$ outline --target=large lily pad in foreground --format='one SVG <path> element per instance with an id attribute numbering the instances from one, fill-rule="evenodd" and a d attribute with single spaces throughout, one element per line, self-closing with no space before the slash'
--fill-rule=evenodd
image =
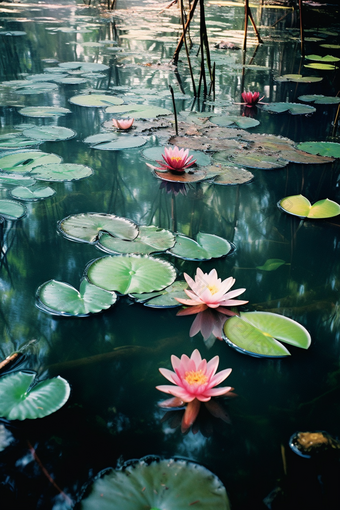
<path id="1" fill-rule="evenodd" d="M 51 414 L 59 409 L 65 404 L 69 397 L 70 393 L 70 387 L 67 381 L 60 377 L 45 380 L 40 382 L 32 387 L 31 386 L 36 376 L 35 374 L 22 372 L 14 372 L 0 378 L 0 416 L 10 420 L 20 420 L 41 418 Z"/>
<path id="2" fill-rule="evenodd" d="M 170 231 L 154 226 L 140 226 L 138 235 L 135 239 L 130 241 L 121 239 L 115 238 L 108 234 L 101 235 L 97 247 L 108 253 L 120 253 L 122 254 L 127 253 L 142 254 L 142 255 L 165 251 L 170 248 L 175 244 L 175 237 Z"/>
<path id="3" fill-rule="evenodd" d="M 132 240 L 136 238 L 138 234 L 138 227 L 131 221 L 125 218 L 103 213 L 80 213 L 82 214 L 71 215 L 65 218 L 58 223 L 58 229 L 64 236 L 74 241 L 89 243 L 93 244 L 97 241 L 100 233 L 102 232 L 106 232 L 121 239 Z"/>
<path id="4" fill-rule="evenodd" d="M 163 289 L 173 283 L 176 277 L 176 271 L 172 264 L 157 258 L 148 256 L 126 255 L 104 257 L 96 260 L 87 266 L 87 276 L 90 282 L 106 290 L 119 292 L 122 294 L 150 292 Z"/>
<path id="5" fill-rule="evenodd" d="M 117 295 L 113 292 L 109 292 L 89 283 L 84 279 L 81 283 L 79 291 L 67 283 L 51 280 L 45 283 L 39 287 L 36 294 L 38 307 L 50 314 L 54 315 L 83 317 L 93 313 L 97 313 L 107 309 L 113 305 L 117 299 Z"/>
<path id="6" fill-rule="evenodd" d="M 283 198 L 278 204 L 285 212 L 302 218 L 319 219 L 334 217 L 340 214 L 340 205 L 337 203 L 328 199 L 324 199 L 316 202 L 313 206 L 307 198 L 301 195 L 296 195 Z"/>
<path id="7" fill-rule="evenodd" d="M 226 240 L 216 235 L 203 233 L 197 233 L 197 241 L 194 240 L 181 234 L 176 234 L 176 242 L 173 248 L 167 251 L 171 254 L 179 258 L 186 260 L 209 260 L 212 258 L 218 258 L 225 256 L 233 250 L 233 245 Z"/>
<path id="8" fill-rule="evenodd" d="M 40 165 L 44 165 L 54 163 L 59 163 L 63 160 L 61 157 L 54 154 L 50 154 L 38 150 L 34 151 L 17 151 L 10 154 L 4 156 L 0 158 L 0 166 L 1 170 L 7 173 L 13 172 L 16 174 L 22 173 L 23 174 L 31 172 L 33 168 Z"/>
<path id="9" fill-rule="evenodd" d="M 163 290 L 151 293 L 135 294 L 130 294 L 130 298 L 131 297 L 136 300 L 136 302 L 144 304 L 144 306 L 154 308 L 170 308 L 182 306 L 175 298 L 188 299 L 188 295 L 183 291 L 189 287 L 185 281 L 175 281 L 173 284 Z"/>
<path id="10" fill-rule="evenodd" d="M 287 317 L 273 313 L 267 312 L 241 312 L 239 316 L 235 316 L 227 320 L 223 328 L 223 336 L 227 343 L 240 352 L 257 357 L 282 357 L 290 355 L 289 351 L 283 346 L 281 342 L 305 349 L 309 348 L 311 341 L 311 337 L 307 330 L 299 323 Z"/>
<path id="11" fill-rule="evenodd" d="M 95 480 L 80 505 L 81 510 L 132 510 L 158 510 L 162 509 L 171 510 L 186 510 L 197 507 L 203 510 L 231 510 L 227 494 L 223 485 L 215 475 L 202 466 L 185 460 L 166 459 L 161 460 L 150 457 L 141 460 L 127 463 L 119 470 L 105 471 L 104 475 Z"/>

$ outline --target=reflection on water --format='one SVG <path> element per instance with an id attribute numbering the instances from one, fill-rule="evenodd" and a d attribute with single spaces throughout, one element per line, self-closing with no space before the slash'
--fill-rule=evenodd
<path id="1" fill-rule="evenodd" d="M 117 0 L 117 10 L 109 12 L 79 3 L 6 5 L 1 15 L 2 31 L 26 32 L 22 35 L 0 35 L 4 49 L 0 63 L 1 81 L 18 80 L 56 67 L 58 62 L 83 61 L 109 65 L 107 73 L 91 73 L 83 85 L 62 85 L 48 93 L 23 95 L 6 86 L 0 86 L 1 132 L 11 132 L 16 125 L 60 125 L 74 130 L 78 136 L 68 141 L 42 143 L 39 149 L 62 156 L 63 161 L 87 165 L 95 171 L 90 178 L 67 183 L 51 183 L 56 192 L 49 200 L 27 203 L 27 216 L 15 222 L 6 221 L 1 227 L 0 304 L 1 360 L 33 339 L 37 340 L 25 350 L 22 367 L 35 370 L 43 377 L 63 376 L 71 383 L 72 395 L 66 406 L 48 418 L 11 424 L 1 422 L 0 487 L 12 508 L 69 508 L 67 501 L 50 483 L 36 461 L 22 462 L 30 456 L 26 441 L 31 442 L 41 462 L 63 491 L 75 502 L 84 484 L 105 467 L 150 454 L 184 456 L 204 464 L 224 482 L 235 510 L 263 508 L 262 500 L 273 489 L 282 472 L 281 444 L 286 447 L 290 436 L 298 430 L 326 430 L 335 437 L 339 432 L 339 328 L 339 219 L 307 221 L 281 213 L 276 204 L 282 197 L 301 193 L 313 202 L 325 197 L 339 202 L 339 162 L 328 165 L 290 165 L 277 171 L 251 170 L 255 180 L 242 186 L 217 186 L 210 183 L 189 184 L 186 188 L 154 179 L 138 149 L 111 152 L 91 149 L 81 140 L 102 130 L 102 124 L 111 118 L 103 109 L 79 107 L 68 102 L 71 96 L 90 92 L 124 92 L 124 100 L 172 108 L 171 95 L 160 95 L 172 85 L 176 93 L 176 109 L 225 113 L 233 102 L 240 102 L 243 89 L 266 94 L 264 101 L 296 101 L 300 94 L 336 95 L 338 88 L 334 72 L 307 70 L 324 78 L 314 85 L 275 81 L 275 76 L 294 73 L 307 74 L 299 55 L 295 11 L 270 28 L 282 15 L 282 9 L 252 8 L 265 43 L 256 50 L 250 39 L 244 69 L 241 51 L 214 49 L 213 45 L 225 39 L 240 44 L 244 19 L 243 7 L 206 6 L 212 61 L 216 62 L 216 102 L 193 101 L 190 90 L 191 81 L 183 52 L 176 76 L 169 64 L 181 29 L 175 7 L 161 13 L 158 3 L 142 2 L 124 3 Z M 247 310 L 266 310 L 286 315 L 306 326 L 313 339 L 309 351 L 290 348 L 292 355 L 284 360 L 253 359 L 236 352 L 220 341 L 204 343 L 202 335 L 189 336 L 193 317 L 176 317 L 177 309 L 150 309 L 123 297 L 109 311 L 82 319 L 49 316 L 34 306 L 36 289 L 51 278 L 78 287 L 86 264 L 102 255 L 94 246 L 72 242 L 57 233 L 57 222 L 70 215 L 84 212 L 104 212 L 126 217 L 141 225 L 155 225 L 194 237 L 199 232 L 217 234 L 236 244 L 236 249 L 229 257 L 199 263 L 163 256 L 175 265 L 180 278 L 184 272 L 194 276 L 198 264 L 206 274 L 214 267 L 223 279 L 233 275 L 239 287 L 246 287 Z M 203 420 L 202 428 L 182 436 L 175 413 L 165 422 L 157 404 L 159 396 L 155 387 L 162 382 L 158 367 L 169 367 L 170 355 L 190 354 L 197 347 L 204 358 L 219 355 L 221 368 L 233 367 L 230 382 L 239 397 L 223 403 L 231 424 L 218 419 Z M 274 115 L 256 110 L 255 114 L 260 123 L 252 132 L 281 134 L 295 141 L 325 140 L 332 136 L 336 107 L 325 105 L 310 117 L 285 114 Z M 47 119 L 22 117 L 17 106 L 55 105 L 72 109 L 69 115 Z M 268 259 L 279 258 L 286 263 L 274 271 L 259 269 Z M 332 42 L 337 37 L 322 32 L 324 10 L 318 21 L 322 41 Z M 306 53 L 318 54 L 320 41 L 309 41 Z M 192 26 L 193 52 L 198 50 L 198 27 Z M 147 147 L 161 144 L 154 135 L 149 137 Z M 199 61 L 192 59 L 196 77 L 199 73 Z M 6 188 L 0 187 L 0 198 L 8 198 Z M 331 11 L 326 26 L 333 29 Z M 318 17 L 311 13 L 311 28 Z"/>

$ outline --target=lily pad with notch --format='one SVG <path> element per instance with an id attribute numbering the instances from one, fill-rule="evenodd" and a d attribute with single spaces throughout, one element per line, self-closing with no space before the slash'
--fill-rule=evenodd
<path id="1" fill-rule="evenodd" d="M 311 102 L 315 104 L 321 104 L 328 105 L 339 104 L 340 102 L 340 97 L 332 96 L 325 96 L 321 94 L 311 94 L 309 95 L 303 95 L 298 97 L 299 100 L 305 102 Z"/>
<path id="2" fill-rule="evenodd" d="M 95 285 L 109 291 L 115 291 L 124 294 L 151 292 L 161 290 L 172 284 L 176 278 L 176 271 L 173 265 L 163 260 L 146 255 L 142 256 L 136 255 L 118 255 L 104 257 L 91 262 L 86 269 L 86 274 L 89 281 Z"/>
<path id="3" fill-rule="evenodd" d="M 154 308 L 173 308 L 183 306 L 175 298 L 187 299 L 187 294 L 183 291 L 189 287 L 185 281 L 175 281 L 173 284 L 163 290 L 156 292 L 151 293 L 135 294 L 129 294 L 137 303 L 142 303 L 144 306 Z"/>
<path id="4" fill-rule="evenodd" d="M 65 163 L 50 163 L 36 166 L 31 170 L 30 174 L 37 180 L 43 181 L 64 182 L 79 180 L 88 177 L 93 174 L 93 170 L 91 168 L 81 164 Z"/>
<path id="5" fill-rule="evenodd" d="M 101 108 L 106 107 L 109 105 L 120 105 L 125 102 L 120 98 L 115 96 L 103 94 L 84 94 L 71 97 L 69 100 L 70 103 L 80 106 Z"/>
<path id="6" fill-rule="evenodd" d="M 161 115 L 169 115 L 173 113 L 169 110 L 161 107 L 139 104 L 129 104 L 125 105 L 108 107 L 106 110 L 106 113 L 117 114 L 123 118 L 128 117 L 132 117 L 136 119 L 149 119 L 154 118 Z"/>
<path id="7" fill-rule="evenodd" d="M 39 287 L 36 293 L 37 307 L 46 312 L 52 315 L 85 317 L 94 313 L 98 313 L 111 307 L 117 301 L 117 296 L 114 292 L 110 292 L 90 283 L 84 278 L 81 282 L 79 291 L 70 285 L 66 283 L 54 280 L 50 280 Z"/>
<path id="8" fill-rule="evenodd" d="M 250 355 L 256 357 L 285 357 L 290 355 L 289 351 L 281 342 L 301 348 L 306 349 L 310 346 L 311 340 L 309 332 L 299 323 L 291 319 L 281 315 L 269 312 L 256 312 L 240 312 L 240 316 L 235 316 L 227 320 L 223 327 L 223 338 L 229 345 L 241 353 Z"/>
<path id="9" fill-rule="evenodd" d="M 340 58 L 330 55 L 322 56 L 314 54 L 310 54 L 312 55 L 306 55 L 305 57 L 306 59 L 324 63 L 340 62 Z"/>
<path id="10" fill-rule="evenodd" d="M 141 254 L 142 255 L 165 251 L 174 246 L 175 242 L 175 236 L 169 231 L 152 225 L 150 226 L 139 226 L 139 232 L 137 237 L 133 240 L 126 240 L 117 238 L 105 233 L 101 234 L 97 246 L 101 250 L 111 254 L 118 253 L 122 254 L 127 253 Z"/>
<path id="11" fill-rule="evenodd" d="M 246 155 L 243 151 L 236 151 L 229 157 L 231 164 L 243 166 L 250 168 L 265 170 L 274 170 L 283 168 L 288 165 L 288 161 L 278 156 L 273 156 L 261 153 L 254 152 Z"/>
<path id="12" fill-rule="evenodd" d="M 215 163 L 217 164 L 207 167 L 207 179 L 213 178 L 213 183 L 219 185 L 239 185 L 249 183 L 254 179 L 254 175 L 250 172 L 244 169 L 237 166 L 231 165 L 223 164 Z"/>
<path id="13" fill-rule="evenodd" d="M 213 116 L 209 118 L 210 122 L 218 126 L 225 127 L 235 125 L 242 129 L 247 129 L 258 126 L 260 123 L 260 121 L 256 119 L 248 117 L 228 115 L 221 115 L 219 116 Z"/>
<path id="14" fill-rule="evenodd" d="M 26 201 L 33 201 L 42 200 L 48 198 L 52 196 L 56 193 L 55 190 L 49 187 L 43 186 L 39 184 L 36 184 L 32 186 L 19 186 L 14 189 L 10 191 L 10 194 L 13 198 Z"/>
<path id="15" fill-rule="evenodd" d="M 75 137 L 76 133 L 71 129 L 65 127 L 55 126 L 36 126 L 35 128 L 26 130 L 23 131 L 23 135 L 41 141 L 56 141 L 67 140 Z"/>
<path id="16" fill-rule="evenodd" d="M 65 218 L 58 223 L 58 230 L 67 238 L 74 241 L 93 244 L 97 242 L 99 237 L 99 234 L 104 232 L 118 238 L 131 241 L 137 237 L 139 231 L 137 225 L 128 219 L 110 214 L 100 213 L 80 213 L 82 214 L 71 215 Z"/>
<path id="17" fill-rule="evenodd" d="M 315 142 L 303 142 L 297 145 L 297 148 L 308 153 L 322 156 L 326 156 L 332 158 L 340 158 L 340 143 L 330 142 L 326 142 L 319 141 Z"/>
<path id="18" fill-rule="evenodd" d="M 275 78 L 275 81 L 282 82 L 286 82 L 305 83 L 314 83 L 322 81 L 323 79 L 322 77 L 310 76 L 303 76 L 299 74 L 288 74 L 280 76 L 279 76 Z"/>
<path id="19" fill-rule="evenodd" d="M 25 207 L 19 202 L 11 200 L 1 199 L 0 202 L 0 217 L 2 217 L 6 219 L 7 220 L 18 220 L 20 219 L 27 214 L 27 211 Z"/>
<path id="20" fill-rule="evenodd" d="M 23 136 L 21 132 L 11 132 L 13 133 L 8 133 L 0 136 L 0 150 L 6 150 L 35 147 L 42 143 L 42 141 L 33 139 L 29 136 Z"/>
<path id="21" fill-rule="evenodd" d="M 176 242 L 173 248 L 169 249 L 168 253 L 179 258 L 186 260 L 200 260 L 200 261 L 223 257 L 231 253 L 235 248 L 233 244 L 226 240 L 216 235 L 199 232 L 196 237 L 196 241 L 182 234 L 176 234 Z"/>
<path id="22" fill-rule="evenodd" d="M 46 153 L 38 150 L 34 151 L 17 151 L 0 157 L 0 166 L 1 170 L 7 173 L 24 174 L 29 174 L 36 166 L 54 163 L 59 163 L 63 160 L 61 157 L 54 154 Z"/>
<path id="23" fill-rule="evenodd" d="M 71 112 L 71 110 L 62 107 L 50 106 L 32 106 L 30 107 L 25 107 L 19 110 L 18 109 L 18 113 L 24 116 L 38 118 L 46 118 L 58 116 L 63 116 Z"/>
<path id="24" fill-rule="evenodd" d="M 276 102 L 272 103 L 266 104 L 260 108 L 264 111 L 272 113 L 282 113 L 287 112 L 293 115 L 306 115 L 314 113 L 316 110 L 314 107 L 307 105 L 297 103 Z"/>
<path id="25" fill-rule="evenodd" d="M 70 393 L 70 387 L 68 382 L 59 376 L 51 379 L 46 379 L 36 384 L 32 385 L 36 377 L 35 373 L 20 372 L 13 372 L 0 378 L 0 415 L 8 420 L 20 420 L 42 418 L 55 412 L 61 408 L 68 400 Z"/>
<path id="26" fill-rule="evenodd" d="M 124 134 L 119 134 L 110 141 L 106 142 L 93 143 L 91 146 L 92 149 L 104 150 L 113 151 L 117 151 L 127 149 L 137 148 L 142 146 L 146 144 L 147 138 L 139 136 L 132 136 Z"/>
<path id="27" fill-rule="evenodd" d="M 320 200 L 312 205 L 307 198 L 300 194 L 283 198 L 278 203 L 279 208 L 288 213 L 301 218 L 320 219 L 324 219 L 336 216 L 340 214 L 340 205 L 332 200 L 326 199 Z"/>

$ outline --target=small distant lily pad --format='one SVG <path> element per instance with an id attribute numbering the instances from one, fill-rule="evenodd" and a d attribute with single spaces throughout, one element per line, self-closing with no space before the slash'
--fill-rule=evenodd
<path id="1" fill-rule="evenodd" d="M 117 139 L 117 134 L 113 133 L 98 133 L 100 134 L 91 135 L 84 139 L 83 142 L 92 145 L 97 145 L 97 144 L 110 142 L 113 140 Z"/>
<path id="2" fill-rule="evenodd" d="M 340 214 L 340 205 L 337 203 L 328 199 L 319 200 L 313 206 L 308 199 L 301 195 L 296 195 L 284 198 L 278 203 L 279 207 L 288 213 L 302 218 L 319 219 L 334 217 Z"/>
<path id="3" fill-rule="evenodd" d="M 242 129 L 246 129 L 250 128 L 255 127 L 260 124 L 260 121 L 256 119 L 248 117 L 225 115 L 224 116 L 220 115 L 221 116 L 214 116 L 209 118 L 210 122 L 219 126 L 224 127 L 235 125 Z"/>
<path id="4" fill-rule="evenodd" d="M 172 308 L 182 306 L 175 298 L 187 299 L 187 295 L 183 290 L 188 288 L 186 281 L 175 281 L 173 284 L 161 291 L 151 293 L 137 294 L 129 294 L 136 302 L 141 303 L 146 307 L 157 308 Z"/>
<path id="5" fill-rule="evenodd" d="M 146 255 L 142 256 L 134 255 L 119 255 L 103 257 L 89 264 L 87 268 L 87 277 L 90 282 L 106 290 L 119 292 L 125 294 L 151 292 L 164 289 L 173 283 L 176 277 L 176 271 L 173 265 L 163 260 Z"/>
<path id="6" fill-rule="evenodd" d="M 306 83 L 314 83 L 322 81 L 323 79 L 322 77 L 310 76 L 303 76 L 299 74 L 288 74 L 277 77 L 275 80 L 279 82 L 284 82 L 289 81 L 287 82 Z"/>
<path id="7" fill-rule="evenodd" d="M 147 139 L 143 137 L 139 136 L 131 136 L 124 134 L 115 137 L 110 141 L 106 142 L 92 143 L 91 148 L 101 150 L 116 151 L 126 149 L 136 148 L 145 145 L 147 141 Z"/>
<path id="8" fill-rule="evenodd" d="M 235 249 L 232 244 L 226 240 L 216 235 L 203 233 L 197 233 L 196 241 L 181 234 L 176 234 L 176 242 L 173 248 L 169 249 L 168 253 L 184 260 L 209 260 L 213 258 L 219 258 L 225 256 Z"/>
<path id="9" fill-rule="evenodd" d="M 314 54 L 310 54 L 312 55 L 306 55 L 305 57 L 306 59 L 320 62 L 327 63 L 336 62 L 340 61 L 340 58 L 329 55 L 323 56 L 318 55 Z"/>
<path id="10" fill-rule="evenodd" d="M 302 95 L 297 98 L 301 101 L 308 102 L 312 102 L 315 104 L 339 104 L 340 102 L 340 97 L 326 96 L 319 94 L 320 95 L 316 94 L 312 95 Z"/>
<path id="11" fill-rule="evenodd" d="M 128 253 L 141 254 L 141 255 L 164 251 L 172 247 L 175 243 L 175 236 L 170 231 L 151 225 L 153 226 L 140 226 L 138 235 L 135 239 L 130 241 L 112 237 L 110 234 L 101 234 L 97 247 L 108 253 L 122 253 L 120 254 Z"/>
<path id="12" fill-rule="evenodd" d="M 308 105 L 304 105 L 297 103 L 293 103 L 278 102 L 274 103 L 270 103 L 262 106 L 262 109 L 271 113 L 279 113 L 288 112 L 293 115 L 305 115 L 313 113 L 317 110 L 313 107 Z"/>
<path id="13" fill-rule="evenodd" d="M 117 301 L 117 295 L 113 292 L 109 292 L 89 283 L 84 278 L 81 283 L 79 291 L 67 283 L 51 280 L 45 283 L 39 287 L 36 294 L 37 300 L 37 306 L 44 311 L 53 315 L 68 316 L 73 316 L 84 317 L 92 313 L 98 313 L 111 307 Z"/>
<path id="14" fill-rule="evenodd" d="M 138 227 L 131 221 L 125 218 L 109 214 L 99 213 L 86 213 L 68 216 L 58 223 L 58 229 L 64 236 L 74 241 L 83 242 L 92 244 L 97 242 L 100 233 L 108 233 L 121 239 L 132 240 L 136 238 L 138 234 Z"/>
<path id="15" fill-rule="evenodd" d="M 126 105 L 108 107 L 105 113 L 119 114 L 123 118 L 128 117 L 132 117 L 136 119 L 147 119 L 154 118 L 161 115 L 169 115 L 172 113 L 170 110 L 163 108 L 154 106 L 139 104 L 130 104 Z"/>
<path id="16" fill-rule="evenodd" d="M 79 164 L 67 163 L 52 163 L 34 167 L 30 173 L 36 180 L 45 181 L 62 182 L 78 180 L 85 178 L 92 175 L 93 171 L 91 168 L 84 165 Z"/>
<path id="17" fill-rule="evenodd" d="M 55 190 L 49 187 L 42 186 L 42 185 L 37 184 L 29 187 L 25 186 L 20 186 L 10 191 L 11 196 L 16 199 L 27 201 L 35 201 L 45 199 L 50 197 L 55 194 Z"/>
<path id="18" fill-rule="evenodd" d="M 331 64 L 321 63 L 313 63 L 309 64 L 305 64 L 304 67 L 313 69 L 324 70 L 334 70 L 339 68 L 340 67 Z"/>
<path id="19" fill-rule="evenodd" d="M 264 265 L 255 267 L 263 271 L 273 271 L 286 264 L 286 263 L 284 260 L 280 259 L 267 259 Z"/>
<path id="20" fill-rule="evenodd" d="M 284 345 L 283 347 L 282 342 L 305 349 L 309 348 L 311 341 L 311 337 L 307 330 L 299 323 L 287 317 L 273 313 L 271 312 L 241 312 L 239 316 L 232 317 L 225 322 L 223 329 L 223 337 L 227 343 L 240 352 L 246 354 L 256 357 L 283 357 L 291 355 Z"/>
<path id="21" fill-rule="evenodd" d="M 57 89 L 58 89 L 58 85 L 55 83 L 50 83 L 45 81 L 43 82 L 39 82 L 31 81 L 31 82 L 27 80 L 25 85 L 26 86 L 17 88 L 16 91 L 19 94 L 26 95 L 41 94 L 45 94 Z"/>
<path id="22" fill-rule="evenodd" d="M 69 109 L 61 107 L 47 106 L 38 106 L 36 107 L 32 106 L 30 107 L 25 107 L 19 110 L 18 109 L 18 113 L 24 116 L 30 117 L 45 118 L 57 116 L 63 116 L 71 112 Z"/>
<path id="23" fill-rule="evenodd" d="M 87 94 L 89 95 L 83 94 L 85 95 L 79 95 L 71 97 L 69 100 L 70 103 L 75 104 L 79 106 L 90 107 L 95 107 L 99 108 L 102 107 L 106 107 L 109 105 L 120 105 L 124 102 L 121 98 L 114 96 L 103 94 Z"/>
<path id="24" fill-rule="evenodd" d="M 72 138 L 77 134 L 73 130 L 68 128 L 57 126 L 36 126 L 38 127 L 28 129 L 23 131 L 23 135 L 35 139 L 45 141 L 56 141 L 67 140 Z"/>
<path id="25" fill-rule="evenodd" d="M 26 208 L 19 202 L 14 201 L 10 200 L 2 199 L 0 201 L 0 217 L 3 217 L 8 220 L 17 220 L 21 218 L 26 215 Z"/>
<path id="26" fill-rule="evenodd" d="M 340 143 L 330 142 L 324 142 L 303 142 L 297 145 L 297 148 L 303 151 L 308 153 L 322 156 L 326 156 L 332 158 L 340 158 Z M 1 159 L 0 161 L 0 167 L 1 165 Z"/>

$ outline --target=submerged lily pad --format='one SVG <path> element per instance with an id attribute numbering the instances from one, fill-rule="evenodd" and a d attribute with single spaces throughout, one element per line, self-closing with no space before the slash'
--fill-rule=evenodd
<path id="1" fill-rule="evenodd" d="M 124 101 L 120 98 L 115 96 L 103 94 L 87 94 L 89 95 L 83 94 L 85 95 L 79 95 L 71 97 L 69 100 L 70 103 L 75 104 L 79 106 L 92 107 L 106 107 L 109 105 L 121 105 Z"/>
<path id="2" fill-rule="evenodd" d="M 66 237 L 74 241 L 83 242 L 92 244 L 96 242 L 101 232 L 109 233 L 113 236 L 130 241 L 136 238 L 138 234 L 138 228 L 133 222 L 125 218 L 103 213 L 80 213 L 82 214 L 71 215 L 65 218 L 58 223 L 58 230 Z"/>
<path id="3" fill-rule="evenodd" d="M 182 306 L 175 298 L 187 299 L 187 295 L 183 290 L 188 288 L 186 281 L 175 281 L 173 284 L 161 291 L 151 293 L 135 294 L 129 294 L 136 302 L 141 303 L 146 307 L 157 308 L 172 308 Z"/>
<path id="4" fill-rule="evenodd" d="M 173 246 L 175 242 L 175 237 L 170 231 L 151 225 L 153 226 L 140 226 L 138 235 L 135 239 L 130 241 L 121 239 L 115 238 L 108 234 L 101 234 L 97 247 L 108 253 L 131 253 L 144 255 L 167 250 Z"/>
<path id="5" fill-rule="evenodd" d="M 128 117 L 132 117 L 136 119 L 149 119 L 154 118 L 161 115 L 169 115 L 172 113 L 170 110 L 163 108 L 154 106 L 139 104 L 130 104 L 126 105 L 108 107 L 105 112 L 108 113 L 118 114 L 123 118 Z"/>
<path id="6" fill-rule="evenodd" d="M 84 317 L 92 313 L 98 313 L 111 307 L 117 301 L 117 295 L 113 292 L 109 292 L 89 283 L 84 278 L 81 283 L 79 291 L 67 283 L 51 280 L 45 283 L 39 287 L 36 294 L 37 300 L 37 306 L 44 311 L 53 315 Z"/>
<path id="7" fill-rule="evenodd" d="M 176 242 L 173 248 L 169 249 L 168 253 L 184 260 L 209 260 L 213 258 L 219 258 L 225 256 L 233 250 L 233 245 L 226 240 L 216 235 L 203 233 L 197 233 L 197 241 L 194 240 L 181 234 L 176 234 Z"/>
<path id="8" fill-rule="evenodd" d="M 68 382 L 59 376 L 55 378 L 43 380 L 32 387 L 36 374 L 23 372 L 20 371 L 11 373 L 0 378 L 0 416 L 10 420 L 20 420 L 41 418 L 49 415 L 60 409 L 68 400 L 70 393 L 70 387 Z"/>
<path id="9" fill-rule="evenodd" d="M 38 127 L 28 129 L 23 131 L 23 135 L 30 137 L 34 139 L 46 141 L 54 141 L 67 140 L 72 138 L 77 134 L 73 130 L 68 128 L 57 126 L 36 126 Z"/>
<path id="10" fill-rule="evenodd" d="M 340 143 L 330 142 L 303 142 L 298 144 L 297 148 L 308 153 L 318 155 L 325 156 L 333 158 L 340 158 Z M 0 167 L 1 165 L 1 159 L 0 161 Z"/>
<path id="11" fill-rule="evenodd" d="M 64 182 L 69 181 L 79 180 L 87 177 L 92 175 L 93 171 L 91 168 L 84 165 L 79 164 L 67 163 L 51 163 L 34 167 L 30 173 L 36 179 L 42 181 Z"/>
<path id="12" fill-rule="evenodd" d="M 264 265 L 260 266 L 258 266 L 255 268 L 265 271 L 273 271 L 286 264 L 286 263 L 284 260 L 280 259 L 267 259 Z"/>
<path id="13" fill-rule="evenodd" d="M 340 214 L 340 205 L 337 203 L 328 199 L 319 200 L 313 206 L 308 199 L 301 195 L 296 195 L 284 198 L 278 203 L 279 207 L 288 213 L 302 218 L 321 219 L 333 217 Z"/>
<path id="14" fill-rule="evenodd" d="M 17 220 L 21 218 L 26 215 L 26 210 L 24 206 L 19 202 L 14 201 L 10 200 L 3 199 L 1 200 L 0 201 L 0 217 L 3 217 L 8 220 Z"/>
<path id="15" fill-rule="evenodd" d="M 309 95 L 302 95 L 297 98 L 301 101 L 308 102 L 312 102 L 315 104 L 336 104 L 340 103 L 340 97 L 326 96 L 319 94 L 313 94 Z"/>
<path id="16" fill-rule="evenodd" d="M 55 190 L 49 187 L 42 186 L 42 185 L 37 184 L 29 187 L 25 186 L 20 186 L 10 191 L 12 197 L 20 200 L 33 201 L 45 199 L 50 197 L 55 194 Z"/>
<path id="17" fill-rule="evenodd" d="M 32 117 L 45 118 L 57 116 L 63 116 L 71 112 L 69 109 L 61 107 L 47 106 L 38 106 L 36 107 L 32 106 L 30 107 L 25 107 L 19 110 L 18 109 L 18 113 L 24 116 Z"/>
<path id="18" fill-rule="evenodd" d="M 255 127 L 260 124 L 260 121 L 256 119 L 248 117 L 226 115 L 222 116 L 214 116 L 209 119 L 211 123 L 215 124 L 219 126 L 224 127 L 235 125 L 242 129 L 246 129 L 250 128 Z"/>
<path id="19" fill-rule="evenodd" d="M 290 355 L 289 351 L 280 343 L 282 342 L 305 349 L 309 348 L 311 341 L 311 337 L 307 330 L 299 323 L 289 318 L 274 313 L 266 312 L 241 312 L 239 316 L 235 316 L 227 320 L 223 328 L 223 336 L 227 343 L 240 352 L 257 357 L 282 357 Z"/>
<path id="20" fill-rule="evenodd" d="M 176 271 L 172 264 L 157 258 L 152 257 L 147 255 L 143 256 L 133 255 L 117 255 L 104 257 L 89 264 L 87 268 L 87 276 L 90 282 L 106 290 L 119 292 L 123 294 L 151 292 L 164 289 L 173 283 L 176 277 Z"/>
<path id="21" fill-rule="evenodd" d="M 17 151 L 7 155 L 0 157 L 0 166 L 1 170 L 7 173 L 12 172 L 16 174 L 23 173 L 30 173 L 36 166 L 43 165 L 53 163 L 60 163 L 62 159 L 58 156 L 54 154 L 51 154 L 36 150 L 37 151 Z"/>
<path id="22" fill-rule="evenodd" d="M 203 510 L 231 510 L 226 490 L 218 478 L 204 467 L 189 461 L 180 459 L 162 459 L 149 457 L 141 460 L 126 463 L 121 469 L 106 471 L 101 477 L 97 477 L 81 502 L 80 506 L 81 510 L 133 510 L 158 510 L 162 509 L 171 510 L 184 510 L 194 507 L 196 502 Z"/>
<path id="23" fill-rule="evenodd" d="M 262 106 L 262 110 L 274 113 L 279 113 L 288 112 L 293 115 L 305 115 L 313 113 L 317 110 L 314 107 L 297 103 L 273 102 L 275 103 L 270 103 Z"/>

